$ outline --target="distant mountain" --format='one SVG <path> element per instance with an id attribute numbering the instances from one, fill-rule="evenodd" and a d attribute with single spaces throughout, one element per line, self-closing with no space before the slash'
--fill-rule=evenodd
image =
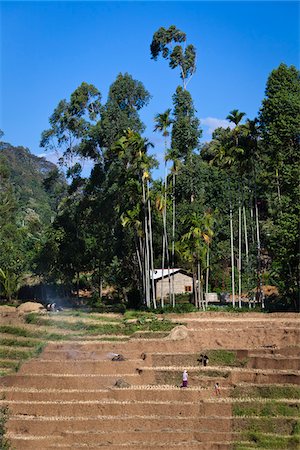
<path id="1" fill-rule="evenodd" d="M 15 147 L 7 143 L 0 142 L 0 164 L 6 168 L 8 175 L 8 181 L 12 185 L 17 204 L 18 215 L 22 220 L 26 215 L 34 214 L 38 215 L 40 222 L 45 224 L 50 223 L 54 216 L 60 200 L 66 189 L 66 182 L 63 175 L 59 171 L 56 165 L 48 161 L 44 157 L 39 157 L 30 153 L 29 149 L 22 147 Z"/>

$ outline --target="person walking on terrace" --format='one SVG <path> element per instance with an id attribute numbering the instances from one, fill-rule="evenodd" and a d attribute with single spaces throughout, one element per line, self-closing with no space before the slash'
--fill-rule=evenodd
<path id="1" fill-rule="evenodd" d="M 186 388 L 188 385 L 188 374 L 186 368 L 183 372 L 182 379 L 182 383 L 181 388 Z"/>
<path id="2" fill-rule="evenodd" d="M 221 395 L 219 383 L 217 381 L 214 386 L 214 391 L 216 396 L 220 396 Z"/>

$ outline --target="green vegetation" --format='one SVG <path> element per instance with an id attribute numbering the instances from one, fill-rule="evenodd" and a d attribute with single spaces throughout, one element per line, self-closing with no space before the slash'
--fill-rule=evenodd
<path id="1" fill-rule="evenodd" d="M 290 416 L 292 417 L 299 416 L 299 404 L 296 403 L 280 402 L 274 400 L 258 402 L 260 401 L 251 400 L 249 401 L 242 401 L 233 404 L 233 415 L 238 416 L 252 416 L 267 417 Z"/>
<path id="2" fill-rule="evenodd" d="M 294 418 L 285 418 L 281 417 L 277 418 L 263 417 L 253 417 L 249 418 L 245 418 L 235 419 L 233 424 L 233 428 L 235 432 L 245 432 L 246 429 L 248 433 L 249 432 L 270 433 L 275 433 L 278 435 L 295 435 L 299 434 L 299 420 Z"/>
<path id="3" fill-rule="evenodd" d="M 273 385 L 267 386 L 261 385 L 263 386 L 236 386 L 233 390 L 231 396 L 234 398 L 245 398 L 249 397 L 253 398 L 274 399 L 300 399 L 300 387 L 287 385 L 283 386 L 277 386 Z"/>
<path id="4" fill-rule="evenodd" d="M 9 442 L 5 437 L 6 429 L 6 423 L 8 419 L 9 415 L 8 407 L 6 406 L 0 406 L 0 446 L 1 450 L 8 450 L 12 449 L 12 448 Z"/>
<path id="5" fill-rule="evenodd" d="M 155 131 L 161 132 L 165 140 L 165 175 L 163 180 L 154 180 L 151 175 L 158 163 L 149 150 L 152 145 L 142 134 L 146 131 L 140 117 L 141 110 L 147 106 L 151 96 L 141 81 L 135 79 L 128 73 L 119 73 L 109 88 L 106 102 L 102 103 L 101 91 L 95 86 L 84 81 L 72 92 L 69 98 L 60 100 L 49 119 L 49 128 L 42 132 L 40 145 L 44 148 L 58 151 L 69 183 L 54 165 L 33 155 L 27 149 L 0 142 L 0 297 L 9 303 L 28 282 L 54 283 L 68 297 L 84 288 L 92 289 L 93 295 L 85 302 L 100 312 L 111 310 L 124 313 L 126 309 L 148 308 L 161 312 L 188 312 L 205 308 L 205 292 L 231 292 L 233 311 L 248 311 L 242 308 L 242 293 L 264 310 L 299 310 L 299 256 L 298 235 L 299 201 L 298 171 L 299 161 L 299 70 L 282 63 L 270 73 L 257 117 L 250 119 L 234 105 L 226 118 L 232 126 L 216 128 L 210 142 L 201 145 L 200 139 L 202 132 L 192 96 L 187 88 L 196 73 L 196 47 L 188 39 L 185 32 L 172 25 L 154 32 L 150 46 L 150 57 L 155 61 L 161 56 L 178 75 L 179 86 L 166 102 L 166 111 L 155 116 Z M 181 303 L 167 274 L 175 267 L 183 267 L 193 278 L 194 292 Z M 163 269 L 169 287 L 166 297 L 158 303 L 151 274 L 155 267 Z M 92 168 L 90 176 L 84 177 L 80 163 L 70 164 L 81 158 L 88 158 Z M 264 301 L 262 286 L 268 284 L 276 286 L 279 292 Z M 47 299 L 47 293 L 39 293 L 35 297 Z"/>
<path id="6" fill-rule="evenodd" d="M 242 360 L 237 359 L 237 355 L 235 351 L 221 350 L 211 350 L 207 352 L 207 355 L 209 359 L 209 365 L 227 366 L 238 367 L 245 366 L 246 362 L 247 364 L 247 359 L 245 358 Z"/>
<path id="7" fill-rule="evenodd" d="M 275 434 L 274 435 L 251 432 L 245 435 L 245 438 L 250 442 L 246 444 L 240 443 L 235 444 L 235 450 L 243 450 L 255 448 L 256 449 L 269 449 L 273 450 L 278 449 L 282 450 L 283 449 L 298 449 L 300 441 L 298 436 L 279 436 Z"/>
<path id="8" fill-rule="evenodd" d="M 239 433 L 238 441 L 234 447 L 237 450 L 243 450 L 255 448 L 270 449 L 296 449 L 299 445 L 299 437 L 300 424 L 299 420 L 300 412 L 300 405 L 298 401 L 300 396 L 300 387 L 291 385 L 263 385 L 251 386 L 241 385 L 236 387 L 232 390 L 231 395 L 235 400 L 232 405 L 233 423 L 233 431 Z"/>
<path id="9" fill-rule="evenodd" d="M 26 323 L 34 324 L 38 326 L 42 326 L 46 327 L 52 326 L 59 329 L 75 331 L 89 335 L 125 335 L 129 336 L 139 331 L 169 331 L 176 325 L 166 319 L 160 320 L 154 317 L 147 319 L 142 316 L 135 322 L 129 322 L 125 319 L 123 322 L 120 318 L 118 323 L 116 320 L 114 324 L 107 324 L 103 323 L 97 324 L 84 322 L 80 321 L 72 322 L 61 320 L 51 320 L 51 318 L 46 318 L 34 313 L 26 315 L 25 319 Z"/>

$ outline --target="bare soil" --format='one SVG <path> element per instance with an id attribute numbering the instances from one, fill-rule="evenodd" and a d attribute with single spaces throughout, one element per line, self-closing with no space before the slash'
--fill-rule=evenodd
<path id="1" fill-rule="evenodd" d="M 291 435 L 295 427 L 296 417 L 299 412 L 299 399 L 275 399 L 295 412 L 295 417 L 283 418 L 281 427 L 277 427 L 278 418 L 264 418 L 265 422 L 260 422 L 258 417 L 234 417 L 233 406 L 237 404 L 245 405 L 244 398 L 234 398 L 233 394 L 235 387 L 241 387 L 249 396 L 259 386 L 300 386 L 300 337 L 299 314 L 219 313 L 214 312 L 172 316 L 171 320 L 182 323 L 165 338 L 141 339 L 109 342 L 93 340 L 49 343 L 39 357 L 24 363 L 18 373 L 1 378 L 0 392 L 4 398 L 1 403 L 9 406 L 10 415 L 7 425 L 7 436 L 16 450 L 45 450 L 55 448 L 73 449 L 84 448 L 119 450 L 125 449 L 152 450 L 159 448 L 174 449 L 228 450 L 234 448 L 234 443 L 245 439 L 244 431 L 256 420 L 263 432 Z M 204 367 L 198 362 L 199 355 L 213 350 L 232 351 L 236 356 L 236 363 L 228 365 L 222 362 Z M 0 317 L 0 323 L 20 324 L 20 318 L 11 311 L 5 310 Z M 187 369 L 189 376 L 188 388 L 180 388 L 183 369 Z M 214 385 L 217 381 L 220 385 L 221 395 L 215 396 Z M 124 361 L 112 361 L 113 354 L 124 355 Z M 122 379 L 127 388 L 118 388 L 115 383 Z M 248 402 L 265 402 L 269 400 L 257 398 Z"/>

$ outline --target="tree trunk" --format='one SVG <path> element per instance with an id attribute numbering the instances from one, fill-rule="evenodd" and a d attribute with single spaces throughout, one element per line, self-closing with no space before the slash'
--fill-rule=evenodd
<path id="1" fill-rule="evenodd" d="M 173 172 L 173 212 L 172 231 L 172 267 L 173 271 L 172 276 L 172 306 L 175 307 L 175 301 L 174 282 L 174 266 L 175 260 L 174 262 L 175 256 L 175 213 L 176 215 L 175 208 L 175 172 Z"/>
<path id="2" fill-rule="evenodd" d="M 210 255 L 210 248 L 208 243 L 207 245 L 207 256 L 206 265 L 207 263 L 206 272 L 206 295 L 208 292 L 209 276 L 209 271 Z M 207 307 L 207 304 L 206 305 Z"/>
<path id="3" fill-rule="evenodd" d="M 239 250 L 238 265 L 238 296 L 239 308 L 241 308 L 241 260 L 242 256 L 241 251 L 242 231 L 242 214 L 241 205 L 239 202 L 239 221 L 238 238 L 239 242 L 238 243 Z"/>
<path id="4" fill-rule="evenodd" d="M 235 273 L 234 269 L 235 265 L 234 264 L 234 256 L 233 237 L 233 218 L 232 205 L 230 205 L 230 229 L 231 249 L 231 264 L 232 268 L 231 273 L 232 277 L 232 304 L 234 308 L 235 306 Z"/>
<path id="5" fill-rule="evenodd" d="M 194 300 L 194 304 L 196 308 L 199 308 L 198 297 L 198 291 L 197 280 L 197 276 L 194 270 L 193 271 L 193 284 Z"/>
<path id="6" fill-rule="evenodd" d="M 199 302 L 198 300 L 199 308 L 205 309 L 204 308 L 203 302 L 202 300 L 201 283 L 201 273 L 200 262 L 198 259 L 197 266 L 197 270 L 198 288 L 198 296 Z"/>
<path id="7" fill-rule="evenodd" d="M 98 295 L 101 300 L 102 297 L 102 290 L 103 282 L 101 274 L 100 263 L 98 266 Z"/>
<path id="8" fill-rule="evenodd" d="M 145 243 L 145 257 L 144 261 L 145 265 L 145 282 L 146 304 L 149 309 L 151 307 L 150 298 L 150 281 L 149 272 L 150 268 L 149 259 L 149 247 L 148 228 L 148 224 L 146 206 L 146 196 L 145 191 L 144 180 L 142 180 L 142 192 L 143 196 L 144 214 L 144 221 Z"/>
<path id="9" fill-rule="evenodd" d="M 255 211 L 256 227 L 257 247 L 257 293 L 258 301 L 261 302 L 263 308 L 264 308 L 263 299 L 262 285 L 261 268 L 261 249 L 260 236 L 259 221 L 258 208 L 257 199 L 255 199 Z"/>
<path id="10" fill-rule="evenodd" d="M 247 223 L 246 214 L 246 210 L 244 204 L 243 207 L 243 212 L 244 226 L 244 230 L 245 246 L 246 262 L 248 268 L 249 262 L 249 255 L 248 238 Z"/>
<path id="11" fill-rule="evenodd" d="M 79 281 L 80 273 L 78 272 L 76 272 L 76 283 L 77 297 L 79 300 Z"/>
<path id="12" fill-rule="evenodd" d="M 152 228 L 151 206 L 149 191 L 149 183 L 147 179 L 147 190 L 148 204 L 149 224 L 149 235 L 150 255 L 150 260 L 152 277 L 151 278 L 151 286 L 152 296 L 153 306 L 155 310 L 157 307 L 156 303 L 154 275 L 154 264 L 153 249 Z"/>

